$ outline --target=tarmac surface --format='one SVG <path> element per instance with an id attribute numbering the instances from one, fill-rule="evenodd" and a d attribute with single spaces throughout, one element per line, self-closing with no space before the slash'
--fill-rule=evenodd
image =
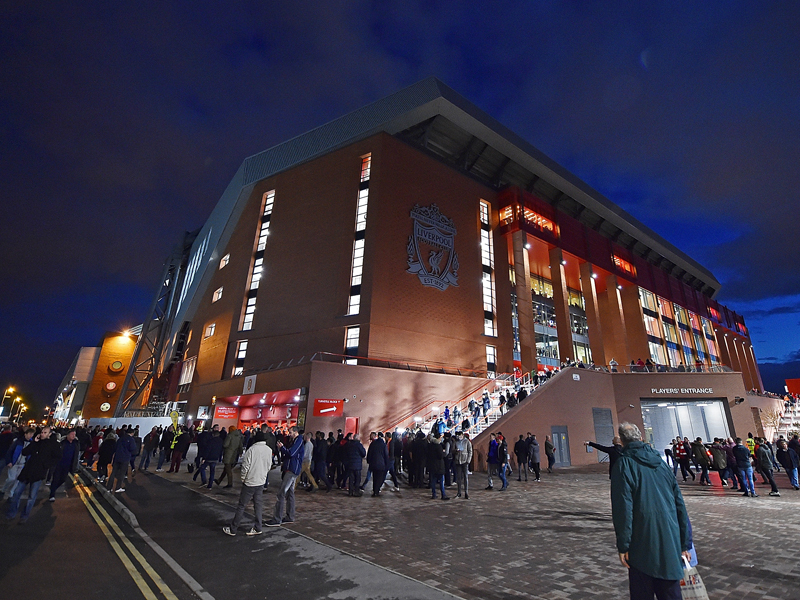
<path id="1" fill-rule="evenodd" d="M 225 536 L 221 528 L 230 521 L 238 498 L 239 482 L 231 489 L 201 487 L 190 479 L 185 462 L 180 474 L 141 472 L 117 498 L 134 513 L 142 530 L 202 587 L 206 600 L 265 598 L 435 598 L 496 599 L 519 598 L 627 598 L 627 576 L 614 547 L 607 466 L 563 469 L 543 475 L 540 483 L 510 480 L 508 491 L 486 491 L 486 474 L 477 473 L 470 477 L 470 500 L 455 498 L 455 488 L 448 488 L 451 501 L 430 500 L 430 492 L 401 486 L 401 492 L 385 491 L 375 499 L 368 492 L 355 499 L 338 490 L 309 493 L 297 488 L 297 522 L 276 528 L 265 528 L 262 536 Z M 712 487 L 680 483 L 693 525 L 700 571 L 712 600 L 786 600 L 800 597 L 800 567 L 794 547 L 800 528 L 800 492 L 792 491 L 784 474 L 775 475 L 783 497 L 768 497 L 769 487 L 757 486 L 760 498 L 747 498 L 721 487 L 714 473 Z M 27 525 L 4 524 L 0 554 L 0 580 L 5 590 L 37 598 L 35 573 L 48 572 L 47 590 L 55 596 L 75 590 L 74 584 L 96 578 L 84 597 L 99 597 L 113 590 L 126 599 L 141 596 L 73 489 L 50 505 L 44 491 Z M 105 502 L 106 508 L 178 599 L 198 596 Z M 272 513 L 279 474 L 275 469 L 265 499 L 265 519 Z"/>

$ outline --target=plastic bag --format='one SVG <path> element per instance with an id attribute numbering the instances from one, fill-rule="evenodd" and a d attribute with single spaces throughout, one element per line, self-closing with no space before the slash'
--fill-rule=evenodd
<path id="1" fill-rule="evenodd" d="M 696 568 L 690 566 L 689 561 L 684 557 L 683 559 L 685 567 L 683 577 L 680 581 L 681 596 L 683 600 L 709 600 L 708 594 L 700 576 Z"/>

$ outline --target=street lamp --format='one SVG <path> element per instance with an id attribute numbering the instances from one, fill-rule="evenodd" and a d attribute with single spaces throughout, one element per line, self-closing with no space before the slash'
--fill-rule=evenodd
<path id="1" fill-rule="evenodd" d="M 12 387 L 8 387 L 5 391 L 5 392 L 3 396 L 2 402 L 0 402 L 0 414 L 2 414 L 2 408 L 6 399 L 11 398 L 11 394 L 16 390 Z M 12 405 L 13 407 L 13 402 Z"/>
<path id="2" fill-rule="evenodd" d="M 19 407 L 25 406 L 21 403 L 22 398 L 18 396 L 14 400 L 11 405 L 9 419 L 13 421 L 14 415 L 14 405 L 19 402 Z M 19 415 L 19 411 L 17 414 L 17 419 Z"/>

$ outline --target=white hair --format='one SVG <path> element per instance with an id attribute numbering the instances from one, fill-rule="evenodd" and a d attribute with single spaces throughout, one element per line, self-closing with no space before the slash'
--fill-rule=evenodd
<path id="1" fill-rule="evenodd" d="M 620 437 L 624 445 L 626 445 L 634 441 L 639 441 L 643 438 L 641 432 L 637 425 L 627 422 L 620 424 L 618 431 Z"/>

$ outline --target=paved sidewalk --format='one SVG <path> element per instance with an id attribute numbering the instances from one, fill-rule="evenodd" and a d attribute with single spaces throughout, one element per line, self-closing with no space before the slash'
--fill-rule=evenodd
<path id="1" fill-rule="evenodd" d="M 384 491 L 381 497 L 350 498 L 341 491 L 309 493 L 298 489 L 298 520 L 288 529 L 463 598 L 502 599 L 522 597 L 548 599 L 627 598 L 627 574 L 618 561 L 611 518 L 609 483 L 606 466 L 558 470 L 552 475 L 543 474 L 542 483 L 511 481 L 507 492 L 486 491 L 486 474 L 472 475 L 470 500 L 455 499 L 455 488 L 448 489 L 452 501 L 431 500 L 428 491 L 403 487 L 399 493 Z M 785 477 L 780 473 L 776 478 L 784 496 L 777 498 L 766 496 L 770 488 L 758 485 L 761 497 L 753 499 L 719 487 L 717 479 L 713 488 L 681 483 L 692 522 L 701 572 L 712 600 L 783 600 L 796 597 L 800 586 L 800 564 L 791 548 L 800 528 L 800 493 L 789 489 Z M 158 474 L 233 506 L 238 498 L 238 483 L 231 489 L 206 490 L 192 481 L 184 463 L 181 474 Z M 272 471 L 270 492 L 265 495 L 265 512 L 271 512 L 279 472 Z"/>

